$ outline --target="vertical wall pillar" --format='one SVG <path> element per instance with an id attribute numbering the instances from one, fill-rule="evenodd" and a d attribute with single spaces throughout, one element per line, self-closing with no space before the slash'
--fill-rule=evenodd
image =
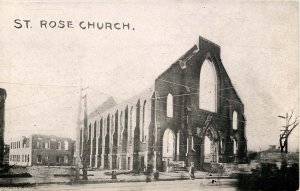
<path id="1" fill-rule="evenodd" d="M 148 151 L 145 151 L 144 154 L 144 160 L 145 162 L 144 163 L 147 168 L 148 164 Z"/>
<path id="2" fill-rule="evenodd" d="M 92 167 L 93 166 L 92 162 L 93 154 L 93 137 L 94 137 L 93 133 L 94 135 L 93 131 L 94 133 L 93 127 L 92 125 L 91 130 L 91 135 L 89 135 L 90 139 L 90 153 L 89 162 L 89 166 Z"/>
<path id="3" fill-rule="evenodd" d="M 204 146 L 205 142 L 205 140 L 204 142 L 205 137 L 201 137 L 200 140 L 200 170 L 202 170 L 204 165 L 205 155 L 204 148 L 205 150 L 205 144 Z"/>
<path id="4" fill-rule="evenodd" d="M 96 147 L 95 160 L 94 167 L 97 168 L 98 164 L 98 146 L 99 148 L 98 138 L 99 137 L 95 136 L 96 140 Z"/>
<path id="5" fill-rule="evenodd" d="M 199 168 L 199 165 L 201 164 L 195 163 L 197 161 L 196 158 L 197 157 L 193 147 L 194 147 L 193 132 L 192 128 L 190 124 L 191 124 L 190 119 L 190 115 L 191 109 L 189 108 L 187 108 L 187 114 L 186 112 L 187 122 L 187 152 L 186 157 L 187 155 L 186 164 L 188 166 L 190 166 L 192 161 L 193 163 L 194 161 L 195 168 Z M 188 100 L 189 102 L 189 97 Z"/>
<path id="6" fill-rule="evenodd" d="M 105 162 L 104 161 L 105 157 L 104 159 L 105 153 L 105 147 L 103 144 L 102 148 L 101 161 L 100 169 L 104 169 L 104 164 Z"/>
<path id="7" fill-rule="evenodd" d="M 157 157 L 157 151 L 154 151 L 153 156 L 153 171 L 155 172 L 157 169 L 156 165 L 157 166 L 156 164 L 158 163 L 156 161 L 157 159 L 156 155 Z"/>
<path id="8" fill-rule="evenodd" d="M 180 132 L 182 131 L 178 130 L 177 136 L 177 140 L 176 155 L 176 161 L 179 161 L 180 159 Z"/>
<path id="9" fill-rule="evenodd" d="M 84 147 L 84 140 L 85 142 L 84 138 L 85 140 L 84 134 L 85 136 L 84 131 L 84 127 L 82 124 L 82 128 L 80 129 L 82 129 L 81 133 L 82 139 L 80 147 L 81 145 L 81 151 L 80 155 L 82 158 L 83 154 L 85 148 Z"/>
<path id="10" fill-rule="evenodd" d="M 104 169 L 105 166 L 104 165 L 105 161 L 104 163 L 105 159 L 104 157 L 105 155 L 105 145 L 106 147 L 105 142 L 105 137 L 104 130 L 105 126 L 103 126 L 104 128 L 102 130 L 103 134 L 102 135 L 102 149 L 101 158 L 101 162 L 100 169 Z"/>

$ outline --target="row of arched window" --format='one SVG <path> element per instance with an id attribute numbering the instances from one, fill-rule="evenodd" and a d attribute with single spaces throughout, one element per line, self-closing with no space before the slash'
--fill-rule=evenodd
<path id="1" fill-rule="evenodd" d="M 134 133 L 134 129 L 137 123 L 135 119 L 140 119 L 140 141 L 144 143 L 147 139 L 147 126 L 150 120 L 149 114 L 151 113 L 149 110 L 146 99 L 141 107 L 142 112 L 141 114 L 139 113 L 138 112 L 138 108 L 134 109 L 134 105 L 129 108 L 129 115 L 125 116 L 125 112 L 123 111 L 120 112 L 120 116 L 119 121 L 120 122 L 118 130 L 118 143 L 119 147 L 122 143 L 124 130 L 125 130 L 125 121 L 129 122 L 128 123 L 128 144 L 132 144 L 133 135 Z M 95 122 L 94 127 L 94 131 L 92 130 L 92 126 L 93 125 L 89 124 L 88 131 L 88 139 L 94 138 L 96 136 L 100 136 L 100 126 L 99 124 L 97 129 L 97 122 Z M 115 132 L 115 116 L 111 114 L 110 119 L 110 132 L 109 132 L 112 136 Z M 109 114 L 108 117 L 103 119 L 104 136 L 108 133 L 107 130 L 107 120 L 109 120 Z M 136 114 L 139 114 L 138 118 L 137 118 Z M 126 119 L 124 118 L 127 117 Z M 95 130 L 98 129 L 97 131 Z"/>

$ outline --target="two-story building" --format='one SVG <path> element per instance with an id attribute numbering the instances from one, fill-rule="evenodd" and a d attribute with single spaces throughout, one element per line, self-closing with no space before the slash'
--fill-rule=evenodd
<path id="1" fill-rule="evenodd" d="M 73 164 L 74 144 L 73 140 L 69 138 L 64 138 L 51 135 L 43 135 L 35 134 L 28 137 L 22 137 L 16 138 L 11 140 L 10 144 L 9 161 L 9 165 L 26 166 L 44 165 L 51 166 L 67 166 Z"/>

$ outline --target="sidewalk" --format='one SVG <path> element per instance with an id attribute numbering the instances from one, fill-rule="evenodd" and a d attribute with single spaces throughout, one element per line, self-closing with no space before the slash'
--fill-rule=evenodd
<path id="1" fill-rule="evenodd" d="M 117 179 L 111 179 L 111 176 L 103 174 L 108 171 L 89 171 L 88 174 L 93 176 L 89 176 L 87 181 L 81 180 L 80 179 L 79 183 L 86 183 L 117 182 L 146 182 L 146 177 L 147 176 L 142 173 L 138 174 L 140 175 L 135 175 L 131 173 L 129 174 L 119 174 L 117 175 Z M 161 181 L 182 180 L 188 180 L 190 179 L 189 174 L 188 172 L 181 171 L 179 172 L 175 172 L 169 173 L 163 172 L 159 172 L 159 178 L 156 180 L 154 180 L 153 175 L 152 173 L 151 175 L 151 179 L 150 181 Z M 195 174 L 195 179 L 233 179 L 227 175 L 224 175 L 210 174 L 206 172 L 196 171 Z"/>
<path id="2" fill-rule="evenodd" d="M 74 177 L 54 177 L 56 176 L 44 177 L 38 176 L 26 178 L 6 178 L 0 179 L 0 186 L 31 186 L 47 184 L 90 184 L 107 183 L 130 182 L 146 182 L 147 177 L 142 173 L 137 175 L 132 173 L 124 174 L 118 174 L 116 179 L 112 179 L 110 175 L 106 175 L 105 172 L 112 172 L 110 171 L 88 171 L 88 180 L 80 180 L 75 182 Z M 210 174 L 206 172 L 196 171 L 195 174 L 195 179 L 201 179 L 205 182 L 210 182 L 214 180 L 214 182 L 222 182 L 222 184 L 231 184 L 236 182 L 236 180 L 228 176 L 214 174 Z M 152 173 L 150 180 L 148 178 L 148 182 L 161 181 L 184 180 L 189 180 L 189 172 L 179 171 L 181 172 L 175 172 L 169 173 L 163 172 L 159 172 L 159 178 L 155 181 Z"/>

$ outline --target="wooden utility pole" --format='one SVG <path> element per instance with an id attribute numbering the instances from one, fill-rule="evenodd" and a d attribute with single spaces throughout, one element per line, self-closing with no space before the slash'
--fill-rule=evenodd
<path id="1" fill-rule="evenodd" d="M 80 178 L 80 166 L 81 162 L 80 155 L 80 146 L 81 148 L 80 141 L 80 131 L 81 119 L 81 115 L 82 93 L 82 81 L 81 83 L 80 89 L 79 106 L 77 120 L 76 137 L 76 152 L 75 150 L 76 164 L 76 180 L 77 182 Z"/>
<path id="2" fill-rule="evenodd" d="M 80 178 L 80 164 L 82 165 L 83 177 L 84 180 L 87 180 L 87 165 L 86 152 L 87 138 L 86 133 L 87 135 L 87 97 L 86 92 L 84 96 L 82 94 L 84 93 L 81 93 L 89 87 L 83 88 L 82 87 L 82 83 L 81 81 L 80 94 L 79 102 L 78 117 L 77 121 L 76 138 L 76 153 L 75 151 L 76 159 L 76 180 L 77 182 Z M 83 121 L 82 138 L 82 142 L 81 144 L 80 141 L 80 128 L 82 120 L 81 116 L 82 110 L 82 99 L 84 99 L 84 116 Z M 82 157 L 80 157 L 80 149 L 82 143 L 83 146 L 81 152 L 82 153 Z"/>
<path id="3" fill-rule="evenodd" d="M 87 153 L 86 155 L 87 147 L 87 143 L 88 145 L 87 138 L 88 131 L 87 126 L 88 126 L 87 123 L 88 123 L 87 120 L 87 94 L 86 94 L 82 97 L 84 100 L 84 129 L 83 134 L 84 134 L 83 138 L 82 142 L 83 140 L 83 147 L 82 151 L 83 155 L 82 154 L 83 171 L 83 180 L 88 180 L 87 171 Z M 85 89 L 87 89 L 86 87 Z"/>
<path id="4" fill-rule="evenodd" d="M 297 127 L 299 123 L 298 121 L 298 117 L 296 117 L 292 123 L 290 123 L 293 116 L 293 110 L 290 116 L 287 112 L 286 115 L 287 116 L 277 116 L 279 117 L 286 120 L 286 125 L 281 127 L 283 127 L 283 129 L 279 131 L 283 131 L 282 135 L 281 133 L 279 140 L 281 153 L 282 152 L 288 153 L 288 138 L 292 131 Z"/>

